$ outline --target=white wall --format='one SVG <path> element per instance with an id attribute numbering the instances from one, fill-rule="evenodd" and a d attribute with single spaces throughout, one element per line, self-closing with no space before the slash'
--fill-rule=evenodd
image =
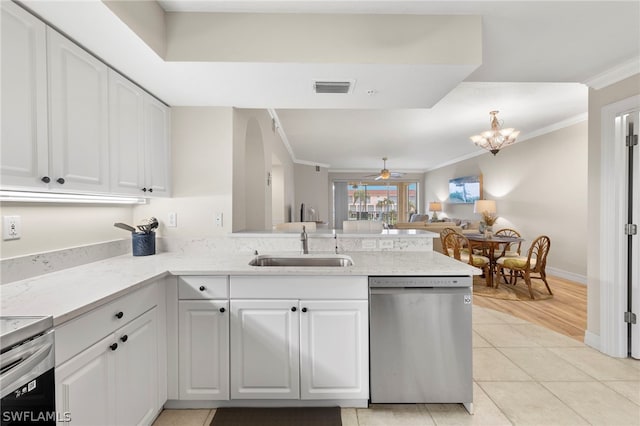
<path id="1" fill-rule="evenodd" d="M 601 171 L 600 163 L 601 159 L 601 111 L 604 106 L 632 96 L 640 94 L 640 73 L 634 76 L 600 90 L 589 89 L 589 128 L 588 183 L 589 187 L 588 196 L 589 200 L 588 207 L 588 250 L 587 259 L 588 269 L 587 332 L 597 336 L 600 336 L 600 292 L 601 284 L 599 280 L 600 270 L 600 203 L 601 191 L 600 187 Z M 622 208 L 619 206 L 612 206 L 612 208 Z"/>
<path id="2" fill-rule="evenodd" d="M 480 216 L 473 213 L 473 204 L 450 204 L 446 202 L 448 195 L 448 180 L 452 178 L 479 174 L 483 175 L 485 198 L 497 200 L 498 220 L 493 230 L 506 227 L 518 230 L 526 240 L 523 246 L 527 250 L 532 240 L 542 234 L 551 238 L 551 248 L 548 260 L 548 273 L 554 273 L 585 282 L 587 271 L 587 235 L 591 233 L 587 226 L 587 122 L 566 128 L 515 144 L 500 151 L 495 157 L 489 153 L 449 166 L 429 172 L 425 176 L 425 199 L 429 201 L 439 200 L 445 201 L 442 215 L 479 220 Z"/>
<path id="3" fill-rule="evenodd" d="M 162 223 L 157 234 L 163 236 L 196 237 L 204 237 L 227 234 L 232 228 L 232 109 L 221 107 L 173 107 L 172 112 L 171 138 L 172 142 L 172 198 L 151 199 L 148 205 L 134 207 L 134 220 L 137 224 L 143 218 L 154 216 Z M 173 228 L 166 227 L 168 212 L 177 212 L 177 227 Z M 223 214 L 223 227 L 215 227 L 215 216 L 218 212 Z"/>

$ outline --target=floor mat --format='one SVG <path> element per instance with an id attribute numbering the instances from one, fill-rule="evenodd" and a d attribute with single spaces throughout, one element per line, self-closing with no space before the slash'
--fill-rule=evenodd
<path id="1" fill-rule="evenodd" d="M 224 407 L 216 410 L 213 420 L 210 426 L 341 426 L 341 411 L 339 407 L 289 407 L 267 408 L 248 408 Z"/>

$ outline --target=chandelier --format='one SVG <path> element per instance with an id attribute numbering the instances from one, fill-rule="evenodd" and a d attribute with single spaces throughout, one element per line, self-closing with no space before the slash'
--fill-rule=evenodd
<path id="1" fill-rule="evenodd" d="M 520 132 L 512 128 L 503 129 L 502 124 L 497 117 L 498 111 L 490 111 L 490 117 L 491 130 L 483 132 L 479 135 L 475 135 L 470 137 L 474 144 L 491 152 L 495 156 L 499 151 L 501 149 L 514 143 Z"/>

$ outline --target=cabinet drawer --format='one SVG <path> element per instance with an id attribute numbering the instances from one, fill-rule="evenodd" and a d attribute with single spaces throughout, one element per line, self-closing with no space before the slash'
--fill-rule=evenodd
<path id="1" fill-rule="evenodd" d="M 225 299 L 229 297 L 228 284 L 228 276 L 180 276 L 178 280 L 178 296 L 180 300 L 189 299 Z"/>
<path id="2" fill-rule="evenodd" d="M 142 314 L 157 305 L 157 284 L 151 284 L 130 294 L 121 297 L 61 325 L 55 328 L 56 335 L 55 350 L 55 366 L 59 365 Z"/>
<path id="3" fill-rule="evenodd" d="M 364 276 L 302 276 L 288 275 L 286 276 L 230 276 L 230 297 L 246 299 L 313 299 L 331 300 L 338 299 L 368 299 L 368 277 Z"/>

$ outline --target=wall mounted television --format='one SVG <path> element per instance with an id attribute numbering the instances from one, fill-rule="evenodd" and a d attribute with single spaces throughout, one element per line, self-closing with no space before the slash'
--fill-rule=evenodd
<path id="1" fill-rule="evenodd" d="M 449 203 L 473 203 L 477 200 L 483 199 L 482 175 L 470 176 L 455 178 L 449 180 Z"/>

